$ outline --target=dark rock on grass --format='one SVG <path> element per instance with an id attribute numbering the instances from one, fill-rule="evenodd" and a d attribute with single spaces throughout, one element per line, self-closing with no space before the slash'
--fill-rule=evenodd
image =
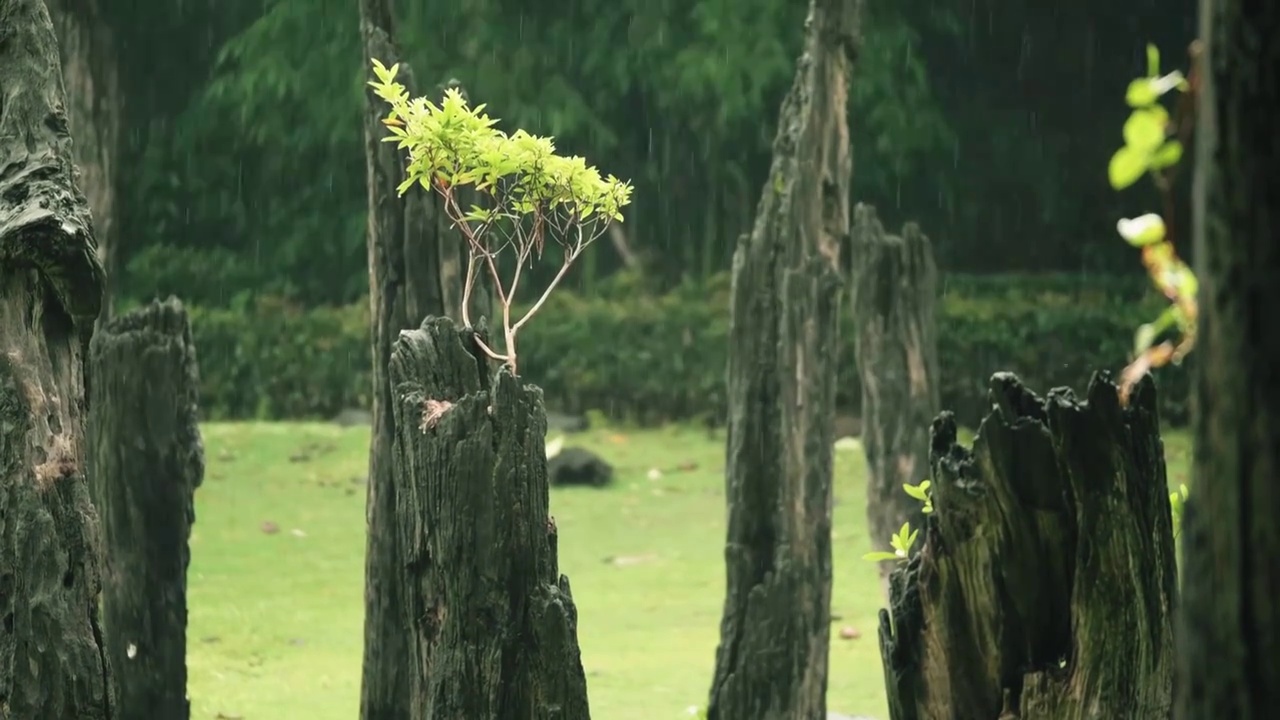
<path id="1" fill-rule="evenodd" d="M 550 483 L 554 486 L 581 486 L 604 487 L 613 481 L 613 468 L 609 463 L 590 451 L 582 448 L 571 447 L 562 449 L 558 454 L 548 460 L 547 467 Z"/>

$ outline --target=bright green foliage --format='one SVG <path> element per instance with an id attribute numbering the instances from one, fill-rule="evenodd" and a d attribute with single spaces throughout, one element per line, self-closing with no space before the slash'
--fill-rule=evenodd
<path id="1" fill-rule="evenodd" d="M 909 522 L 905 522 L 899 531 L 892 536 L 891 542 L 894 552 L 871 552 L 864 555 L 862 559 L 876 562 L 887 560 L 908 560 L 910 550 L 919 534 L 919 529 L 911 530 Z"/>
<path id="2" fill-rule="evenodd" d="M 1179 362 L 1194 346 L 1197 322 L 1197 282 L 1193 272 L 1177 255 L 1164 220 L 1159 214 L 1149 213 L 1132 219 L 1124 218 L 1117 223 L 1118 232 L 1129 244 L 1141 250 L 1143 262 L 1155 285 L 1171 304 L 1155 321 L 1141 325 L 1135 334 L 1134 359 L 1122 374 L 1120 386 L 1121 397 L 1126 400 L 1133 385 L 1152 368 Z M 1190 118 L 1173 119 L 1160 100 L 1174 90 L 1189 92 L 1192 86 L 1179 70 L 1161 76 L 1159 52 L 1154 46 L 1148 45 L 1148 74 L 1129 83 L 1125 101 L 1134 109 L 1123 127 L 1124 145 L 1112 157 L 1108 170 L 1110 183 L 1117 190 L 1129 187 L 1146 174 L 1151 174 L 1169 206 L 1172 180 L 1170 173 L 1183 157 L 1183 145 L 1176 136 L 1181 129 L 1179 123 L 1190 123 Z M 1179 341 L 1155 344 L 1160 335 L 1175 330 L 1181 335 Z"/>
<path id="3" fill-rule="evenodd" d="M 918 536 L 919 530 L 912 530 L 908 522 L 904 522 L 900 530 L 891 537 L 890 543 L 895 552 L 874 551 L 864 554 L 863 559 L 868 561 L 877 562 L 888 560 L 903 561 L 908 560 L 910 551 Z M 926 479 L 917 485 L 904 484 L 904 490 L 907 494 L 923 503 L 923 512 L 930 515 L 933 511 L 930 492 L 931 480 Z"/>
<path id="4" fill-rule="evenodd" d="M 930 492 L 931 480 L 926 479 L 918 485 L 904 484 L 904 489 L 907 494 L 912 497 L 923 502 L 924 506 L 922 512 L 925 514 L 931 514 L 933 509 Z"/>
<path id="5" fill-rule="evenodd" d="M 1134 109 L 1123 128 L 1124 146 L 1113 155 L 1109 167 L 1109 178 L 1113 188 L 1122 189 L 1129 187 L 1147 173 L 1159 171 L 1177 164 L 1183 155 L 1182 143 L 1168 136 L 1170 117 L 1166 108 L 1159 104 L 1161 98 L 1174 89 L 1185 91 L 1190 88 L 1182 72 L 1176 71 L 1163 76 L 1159 75 L 1159 52 L 1154 46 L 1148 46 L 1148 76 L 1132 81 L 1126 93 L 1126 103 Z"/>
<path id="6" fill-rule="evenodd" d="M 397 190 L 402 194 L 416 183 L 443 192 L 458 186 L 472 185 L 495 203 L 488 209 L 473 207 L 462 219 L 482 224 L 517 215 L 548 215 L 566 207 L 573 217 L 585 221 L 597 215 L 622 222 L 621 208 L 630 202 L 631 186 L 610 175 L 606 180 L 581 157 L 559 157 L 550 138 L 535 137 L 520 129 L 509 135 L 492 127 L 498 122 L 483 112 L 484 104 L 471 108 L 457 90 L 450 89 L 440 106 L 424 98 L 410 100 L 404 86 L 395 82 L 398 65 L 389 69 L 374 59 L 374 69 L 379 81 L 369 83 L 392 108 L 385 122 L 393 136 L 383 139 L 409 151 L 407 177 Z"/>
<path id="7" fill-rule="evenodd" d="M 445 201 L 445 211 L 466 238 L 470 252 L 462 306 L 463 323 L 470 325 L 468 304 L 478 265 L 488 269 L 502 306 L 502 321 L 506 345 L 502 355 L 480 343 L 491 356 L 506 362 L 514 373 L 517 368 L 516 337 L 520 328 L 536 313 L 576 258 L 614 222 L 622 222 L 621 208 L 630 202 L 632 186 L 610 175 L 605 179 L 582 158 L 557 156 L 552 139 L 533 136 L 520 129 L 509 135 L 493 127 L 499 122 L 484 113 L 484 104 L 471 108 L 457 90 L 449 90 L 439 106 L 425 98 L 410 99 L 404 86 L 395 80 L 399 65 L 388 68 L 374 58 L 373 65 L 377 81 L 368 83 L 392 108 L 383 122 L 392 134 L 383 141 L 395 142 L 409 153 L 406 177 L 397 190 L 402 194 L 416 184 L 439 194 Z M 513 322 L 510 312 L 522 269 L 542 254 L 547 238 L 558 242 L 564 251 L 561 269 L 523 318 Z M 496 257 L 508 246 L 516 252 L 515 270 L 509 282 L 503 283 Z M 482 204 L 462 209 L 455 190 L 470 186 L 481 196 Z"/>

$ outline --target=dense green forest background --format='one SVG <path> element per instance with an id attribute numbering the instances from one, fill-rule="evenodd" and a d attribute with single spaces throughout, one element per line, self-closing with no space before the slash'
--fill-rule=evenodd
<path id="1" fill-rule="evenodd" d="M 118 67 L 119 89 L 93 102 L 111 103 L 120 122 L 109 238 L 113 293 L 120 307 L 175 293 L 192 308 L 206 417 L 315 418 L 369 402 L 365 163 L 361 117 L 370 65 L 362 52 L 356 0 L 112 0 L 92 22 L 88 69 L 67 77 L 80 84 L 100 66 Z M 939 321 L 944 406 L 976 422 L 991 372 L 1012 369 L 1039 390 L 1064 383 L 1082 387 L 1092 370 L 1124 366 L 1135 328 L 1159 312 L 1135 251 L 1116 236 L 1115 221 L 1156 208 L 1155 191 L 1144 184 L 1117 194 L 1106 183 L 1107 160 L 1121 142 L 1125 84 L 1144 71 L 1146 43 L 1159 45 L 1170 66 L 1182 65 L 1195 18 L 1191 0 L 1049 3 L 1026 0 L 868 0 L 850 105 L 854 150 L 853 201 L 873 203 L 890 230 L 915 219 L 932 239 L 945 282 Z M 767 171 L 781 98 L 790 84 L 803 34 L 805 3 L 780 0 L 590 0 L 538 5 L 507 0 L 400 0 L 397 34 L 423 94 L 454 77 L 507 128 L 553 135 L 560 147 L 636 185 L 622 234 L 644 270 L 620 273 L 624 258 L 608 239 L 586 254 L 525 336 L 521 373 L 544 388 L 550 406 L 656 420 L 716 415 L 722 411 L 728 306 L 726 273 L 737 236 L 749 229 Z M 1185 368 L 1160 372 L 1166 420 L 1185 419 Z M 838 403 L 856 413 L 860 396 L 847 328 Z"/>
<path id="2" fill-rule="evenodd" d="M 360 49 L 357 4 L 351 0 L 186 0 L 172 4 L 126 0 L 107 7 L 120 55 L 124 116 L 118 244 L 122 295 L 138 299 L 174 292 L 199 305 L 225 305 L 246 294 L 285 295 L 309 306 L 351 302 L 366 292 L 364 167 L 360 115 L 368 64 Z M 1114 220 L 1145 201 L 1108 190 L 1105 162 L 1119 140 L 1124 84 L 1141 70 L 1147 40 L 1176 59 L 1193 35 L 1191 2 L 1082 2 L 877 0 L 869 3 L 851 106 L 855 151 L 855 200 L 875 203 L 889 225 L 916 218 L 935 241 L 943 269 L 954 272 L 1133 270 L 1134 256 L 1114 235 Z M 767 168 L 779 103 L 790 81 L 803 30 L 804 3 L 775 0 L 598 0 L 537 4 L 503 0 L 402 0 L 398 5 L 402 46 L 423 83 L 456 77 L 506 125 L 557 137 L 558 145 L 637 185 L 625 230 L 629 241 L 667 282 L 725 271 L 737 235 L 749 226 Z M 620 264 L 612 246 L 602 242 L 574 275 L 586 290 Z"/>

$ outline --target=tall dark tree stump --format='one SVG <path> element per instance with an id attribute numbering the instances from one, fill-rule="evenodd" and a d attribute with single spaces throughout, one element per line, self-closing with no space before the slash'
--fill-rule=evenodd
<path id="1" fill-rule="evenodd" d="M 98 518 L 91 502 L 85 464 L 84 366 L 88 340 L 103 300 L 103 271 L 95 251 L 88 203 L 76 184 L 58 49 L 51 20 L 42 0 L 0 0 L 0 98 L 4 98 L 0 121 L 0 717 L 48 720 L 105 720 L 113 716 L 110 677 L 98 607 L 100 588 Z"/>
<path id="2" fill-rule="evenodd" d="M 494 376 L 470 329 L 459 331 L 449 319 L 430 318 L 418 330 L 401 333 L 389 367 L 395 395 L 396 535 L 404 553 L 401 593 L 407 604 L 406 636 L 412 649 L 409 720 L 586 720 L 589 716 L 586 685 L 577 639 L 577 617 L 568 581 L 557 569 L 557 530 L 550 515 L 545 450 L 546 417 L 540 389 L 522 384 L 504 368 Z"/>
<path id="3" fill-rule="evenodd" d="M 983 421 L 971 451 L 957 444 L 954 417 L 944 412 L 932 427 L 933 511 L 917 544 L 924 544 L 905 566 L 893 572 L 891 611 L 880 612 L 880 640 L 891 720 L 1050 720 L 1088 718 L 1168 720 L 1172 707 L 1174 661 L 1172 615 L 1177 580 L 1172 525 L 1154 385 L 1148 377 L 1137 386 L 1129 408 L 1120 408 L 1116 386 L 1103 375 L 1095 375 L 1082 403 L 1067 389 L 1055 389 L 1043 400 L 1024 388 L 1013 375 L 994 375 L 989 390 L 993 408 Z"/>
<path id="4" fill-rule="evenodd" d="M 862 390 L 862 442 L 868 466 L 867 497 L 868 526 L 875 549 L 890 552 L 890 538 L 906 521 L 919 528 L 923 519 L 921 503 L 904 493 L 903 484 L 918 484 L 929 476 L 929 424 L 941 409 L 936 325 L 937 271 L 930 242 L 915 223 L 906 223 L 900 236 L 886 234 L 872 207 L 860 204 L 855 208 L 851 248 L 851 296 L 856 329 L 855 353 Z M 882 577 L 887 580 L 891 565 L 882 562 Z"/>
<path id="5" fill-rule="evenodd" d="M 393 404 L 387 369 L 393 343 L 400 331 L 414 329 L 427 315 L 460 317 L 465 258 L 461 233 L 451 228 L 438 196 L 416 187 L 401 198 L 396 189 L 405 177 L 405 157 L 395 145 L 381 141 L 388 133 L 382 122 L 389 108 L 371 89 L 366 89 L 364 129 L 368 182 L 368 249 L 370 284 L 373 399 L 369 478 L 367 489 L 367 524 L 364 648 L 360 720 L 401 720 L 409 716 L 410 686 L 408 659 L 412 650 L 403 629 L 408 622 L 397 582 L 404 566 L 391 521 L 397 502 L 392 470 Z M 389 65 L 400 62 L 398 79 L 413 92 L 413 70 L 403 61 L 396 39 L 391 0 L 359 0 L 366 70 L 372 57 Z M 473 309 L 488 313 L 487 296 L 477 291 Z"/>
<path id="6" fill-rule="evenodd" d="M 204 478 L 203 448 L 198 425 L 198 384 L 196 355 L 186 310 L 174 297 L 163 303 L 155 302 L 105 323 L 94 336 L 90 348 L 89 462 L 94 501 L 101 517 L 104 545 L 103 602 L 105 642 L 116 680 L 117 719 L 140 720 L 188 718 L 186 655 L 188 542 L 194 517 L 193 494 Z"/>
<path id="7" fill-rule="evenodd" d="M 764 187 L 752 233 L 740 239 L 734 258 L 727 392 L 729 407 L 726 472 L 728 523 L 726 549 L 727 589 L 708 711 L 710 720 L 825 720 L 830 629 L 832 480 L 836 359 L 840 298 L 839 247 L 848 239 L 851 160 L 847 119 L 847 87 L 858 41 L 857 26 L 861 0 L 813 0 L 810 5 L 803 56 L 798 61 L 794 83 L 782 106 L 769 179 Z"/>
<path id="8" fill-rule="evenodd" d="M 1201 0 L 1201 36 L 1205 45 L 1199 78 L 1193 217 L 1196 272 L 1199 279 L 1200 324 L 1194 372 L 1193 429 L 1195 444 L 1190 494 L 1184 514 L 1183 549 L 1184 600 L 1179 609 L 1179 717 L 1183 720 L 1264 720 L 1280 713 L 1280 373 L 1280 336 L 1274 329 L 1280 293 L 1276 279 L 1280 269 L 1280 151 L 1274 123 L 1280 102 L 1280 8 L 1275 3 Z"/>

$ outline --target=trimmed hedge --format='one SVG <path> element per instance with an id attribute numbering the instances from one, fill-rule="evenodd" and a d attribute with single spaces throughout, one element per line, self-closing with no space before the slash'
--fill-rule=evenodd
<path id="1" fill-rule="evenodd" d="M 646 292 L 633 277 L 612 281 L 593 298 L 557 292 L 521 334 L 521 374 L 542 387 L 550 405 L 568 413 L 597 409 L 611 417 L 642 422 L 696 418 L 718 423 L 725 407 L 723 382 L 727 351 L 729 282 L 725 277 L 659 294 Z M 943 405 L 973 424 L 986 408 L 986 383 L 993 371 L 1012 370 L 1038 391 L 1063 385 L 1082 389 L 1094 368 L 1120 369 L 1128 356 L 1135 327 L 1158 313 L 1162 302 L 1144 291 L 1143 278 L 993 277 L 946 277 L 939 318 Z M 232 309 L 191 308 L 193 329 L 200 357 L 204 414 L 210 418 L 322 418 L 368 404 L 370 351 L 367 302 L 340 308 L 304 309 L 269 297 Z M 1186 421 L 1189 393 L 1186 367 L 1158 370 L 1164 420 L 1176 424 Z M 852 318 L 846 318 L 842 339 L 839 406 L 856 413 L 861 396 L 852 354 Z"/>

